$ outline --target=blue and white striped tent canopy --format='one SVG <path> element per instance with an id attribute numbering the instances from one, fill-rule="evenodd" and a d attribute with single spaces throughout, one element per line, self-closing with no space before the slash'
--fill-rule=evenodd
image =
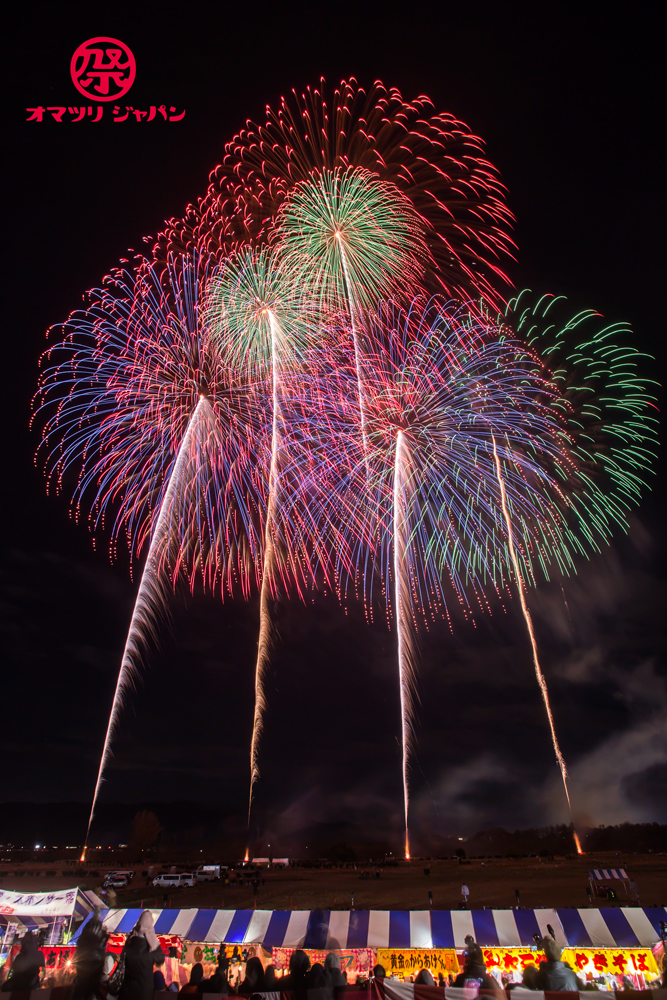
<path id="1" fill-rule="evenodd" d="M 16 927 L 16 933 L 20 937 L 27 931 L 39 931 L 44 928 L 49 929 L 58 921 L 62 922 L 69 919 L 69 915 L 65 916 L 54 916 L 50 915 L 44 916 L 14 915 L 0 914 L 0 943 L 7 927 L 12 925 Z"/>
<path id="2" fill-rule="evenodd" d="M 601 881 L 614 879 L 627 880 L 628 876 L 624 869 L 593 869 L 589 871 L 589 881 Z"/>
<path id="3" fill-rule="evenodd" d="M 667 921 L 667 909 L 663 907 L 647 908 L 625 907 L 598 909 L 535 909 L 390 911 L 372 910 L 259 910 L 173 909 L 152 910 L 157 934 L 173 934 L 190 941 L 246 945 L 259 943 L 269 950 L 274 947 L 323 949 L 370 948 L 463 948 L 466 935 L 472 935 L 482 947 L 511 947 L 532 946 L 534 933 L 546 936 L 548 923 L 553 927 L 558 943 L 564 947 L 652 947 L 660 938 L 660 921 Z M 102 919 L 109 932 L 129 933 L 143 911 L 138 909 L 102 910 Z"/>

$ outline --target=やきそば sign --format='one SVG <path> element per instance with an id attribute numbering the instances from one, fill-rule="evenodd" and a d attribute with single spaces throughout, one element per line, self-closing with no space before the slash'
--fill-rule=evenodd
<path id="1" fill-rule="evenodd" d="M 650 949 L 569 949 L 563 949 L 562 958 L 580 977 L 585 977 L 589 974 L 596 977 L 603 973 L 634 975 L 638 974 L 656 976 L 658 972 L 656 961 Z M 544 959 L 543 953 L 526 949 L 493 949 L 483 949 L 484 962 L 489 971 L 504 973 L 521 973 L 530 965 L 538 966 Z"/>

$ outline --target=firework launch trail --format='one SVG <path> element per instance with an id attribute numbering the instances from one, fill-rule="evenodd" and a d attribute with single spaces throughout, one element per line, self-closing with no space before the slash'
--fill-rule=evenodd
<path id="1" fill-rule="evenodd" d="M 265 553 L 260 598 L 260 626 L 258 642 L 258 652 L 255 669 L 255 699 L 250 754 L 250 783 L 248 809 L 248 828 L 250 823 L 254 786 L 260 775 L 258 762 L 259 742 L 263 729 L 265 712 L 267 707 L 264 684 L 272 643 L 272 630 L 270 603 L 275 582 L 275 551 L 272 533 L 275 519 L 278 464 L 280 410 L 279 383 L 279 354 L 280 326 L 272 310 L 266 310 L 270 327 L 271 353 L 272 417 L 271 455 L 268 498 L 265 531 Z"/>
<path id="2" fill-rule="evenodd" d="M 398 91 L 376 83 L 367 94 L 351 79 L 327 96 L 324 85 L 281 101 L 260 126 L 249 123 L 226 147 L 224 162 L 212 174 L 206 195 L 158 234 L 150 259 L 123 260 L 62 326 L 62 341 L 47 349 L 34 412 L 45 422 L 40 447 L 49 486 L 72 490 L 74 517 L 86 512 L 93 533 L 111 529 L 110 556 L 126 543 L 131 559 L 148 550 L 118 677 L 90 814 L 86 843 L 122 708 L 171 583 L 180 578 L 247 600 L 258 585 L 261 597 L 247 817 L 259 775 L 258 754 L 267 708 L 265 681 L 272 644 L 271 600 L 280 582 L 281 593 L 327 584 L 341 597 L 363 595 L 370 619 L 379 582 L 388 620 L 396 615 L 406 856 L 410 854 L 408 761 L 412 752 L 417 628 L 447 611 L 451 599 L 467 613 L 489 610 L 487 591 L 502 587 L 511 561 L 568 804 L 568 772 L 559 746 L 524 586 L 537 583 L 535 569 L 576 572 L 576 559 L 607 542 L 640 496 L 656 447 L 655 398 L 638 371 L 638 351 L 618 339 L 630 331 L 619 324 L 601 328 L 593 311 L 560 317 L 563 300 L 520 293 L 496 323 L 488 318 L 503 301 L 503 262 L 513 251 L 504 188 L 476 136 L 451 114 L 436 113 L 427 97 L 405 102 Z"/>
<path id="3" fill-rule="evenodd" d="M 202 395 L 191 417 L 177 455 L 152 536 L 134 607 L 117 681 L 104 743 L 81 860 L 85 860 L 89 834 L 104 774 L 112 755 L 111 745 L 116 734 L 120 715 L 126 694 L 133 689 L 139 674 L 142 651 L 150 637 L 154 636 L 157 613 L 165 598 L 164 562 L 168 554 L 170 536 L 172 531 L 174 508 L 187 464 L 190 450 L 210 407 L 206 398 Z"/>
<path id="4" fill-rule="evenodd" d="M 536 640 L 531 616 L 526 602 L 523 582 L 513 540 L 512 524 L 508 508 L 504 481 L 494 436 L 492 441 L 496 472 L 500 491 L 502 511 L 507 531 L 507 541 L 509 553 L 516 579 L 522 612 L 530 640 L 536 677 L 541 691 L 549 723 L 555 755 L 560 769 L 569 809 L 571 814 L 572 809 L 568 785 L 568 775 L 566 763 L 559 745 L 546 682 L 540 666 Z"/>
<path id="5" fill-rule="evenodd" d="M 408 817 L 409 809 L 408 758 L 412 742 L 413 690 L 414 682 L 414 659 L 411 643 L 409 611 L 410 605 L 409 580 L 409 569 L 406 557 L 407 533 L 405 510 L 405 493 L 406 465 L 409 459 L 403 431 L 399 430 L 396 436 L 395 454 L 393 502 L 394 548 L 394 572 L 400 702 L 401 711 L 402 773 L 404 805 L 405 840 L 404 848 L 406 860 L 410 858 Z"/>

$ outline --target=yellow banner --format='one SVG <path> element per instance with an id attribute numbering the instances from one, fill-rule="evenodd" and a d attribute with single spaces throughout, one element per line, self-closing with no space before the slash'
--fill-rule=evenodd
<path id="1" fill-rule="evenodd" d="M 424 968 L 428 969 L 437 976 L 438 972 L 444 975 L 450 973 L 459 974 L 459 964 L 455 949 L 378 949 L 377 956 L 377 962 L 385 968 L 387 974 L 410 975 Z"/>
<path id="2" fill-rule="evenodd" d="M 650 949 L 603 949 L 569 948 L 563 950 L 562 959 L 579 975 L 584 979 L 589 972 L 594 978 L 603 973 L 618 975 L 626 974 L 630 975 L 639 974 L 657 976 L 658 970 L 655 958 Z M 504 973 L 522 972 L 528 964 L 538 966 L 544 959 L 544 953 L 527 949 L 507 948 L 482 949 L 487 969 Z"/>
<path id="3" fill-rule="evenodd" d="M 611 973 L 615 975 L 629 974 L 628 975 L 640 974 L 658 976 L 658 967 L 651 949 L 571 949 L 563 950 L 563 959 L 579 974 L 593 973 L 596 977 L 602 973 Z"/>

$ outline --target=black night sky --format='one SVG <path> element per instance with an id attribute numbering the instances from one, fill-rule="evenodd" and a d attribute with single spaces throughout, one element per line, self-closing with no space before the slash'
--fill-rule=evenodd
<path id="1" fill-rule="evenodd" d="M 489 159 L 499 167 L 516 220 L 517 261 L 510 269 L 515 285 L 567 295 L 573 308 L 595 307 L 609 319 L 632 322 L 638 347 L 656 355 L 646 374 L 659 377 L 664 361 L 664 199 L 662 31 L 644 4 L 617 17 L 609 6 L 430 2 L 399 7 L 370 2 L 243 4 L 213 3 L 43 4 L 20 4 L 3 111 L 9 138 L 6 153 L 2 384 L 3 429 L 0 711 L 2 716 L 0 802 L 89 801 L 135 590 L 126 568 L 94 552 L 88 529 L 69 520 L 67 499 L 48 497 L 32 459 L 38 439 L 27 428 L 45 330 L 66 315 L 118 259 L 206 190 L 207 177 L 234 133 L 290 89 L 354 75 L 365 86 L 380 78 L 408 98 L 427 93 L 438 110 L 452 111 L 486 140 Z M 581 566 L 578 578 L 541 586 L 531 601 L 563 751 L 570 765 L 576 811 L 590 824 L 667 819 L 667 678 L 664 653 L 664 461 L 625 538 Z M 261 836 L 292 841 L 310 823 L 349 823 L 398 845 L 401 826 L 399 715 L 393 638 L 382 623 L 369 628 L 360 609 L 345 615 L 334 601 L 319 596 L 310 607 L 281 601 L 274 609 L 279 633 L 268 689 L 270 703 L 255 818 Z M 411 777 L 414 849 L 434 844 L 438 833 L 468 834 L 485 826 L 540 826 L 569 819 L 517 603 L 471 625 L 455 620 L 432 629 L 424 639 L 419 684 L 418 751 Z M 177 592 L 141 687 L 124 719 L 103 800 L 162 803 L 160 819 L 168 823 L 171 802 L 208 803 L 229 817 L 230 831 L 241 827 L 246 806 L 258 601 L 221 604 L 219 598 Z M 98 34 L 125 40 L 138 60 L 133 106 L 165 104 L 187 109 L 182 122 L 25 123 L 25 107 L 82 103 L 69 78 L 69 60 L 79 43 Z"/>

